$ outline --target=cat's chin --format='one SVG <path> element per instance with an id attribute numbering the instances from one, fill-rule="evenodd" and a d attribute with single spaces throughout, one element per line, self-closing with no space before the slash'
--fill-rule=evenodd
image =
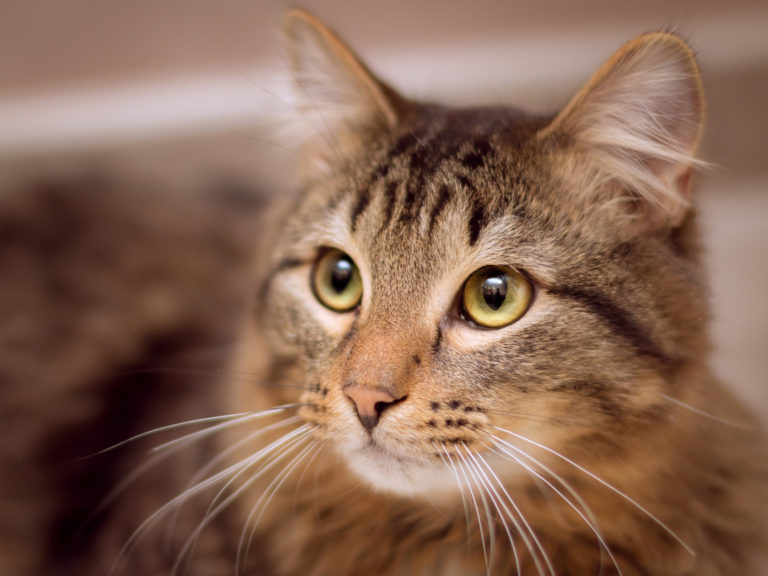
<path id="1" fill-rule="evenodd" d="M 346 446 L 341 449 L 344 458 L 352 472 L 372 488 L 376 490 L 404 496 L 412 496 L 426 498 L 430 500 L 442 500 L 457 495 L 459 490 L 456 480 L 447 468 L 440 463 L 396 453 L 376 443 L 370 442 L 360 446 Z"/>

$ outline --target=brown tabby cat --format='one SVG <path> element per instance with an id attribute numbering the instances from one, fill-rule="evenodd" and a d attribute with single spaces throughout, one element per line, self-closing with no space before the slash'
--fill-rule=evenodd
<path id="1" fill-rule="evenodd" d="M 182 469 L 185 487 L 145 513 L 136 495 L 129 505 L 139 510 L 131 523 L 113 520 L 91 553 L 100 561 L 48 565 L 47 574 L 77 566 L 77 573 L 344 575 L 352 574 L 713 576 L 758 575 L 766 555 L 767 465 L 765 443 L 753 420 L 708 371 L 707 300 L 690 192 L 704 108 L 698 69 L 689 47 L 676 35 L 660 32 L 639 37 L 617 52 L 557 116 L 539 118 L 511 108 L 454 109 L 410 101 L 377 79 L 326 27 L 304 12 L 294 11 L 286 22 L 293 68 L 316 133 L 303 148 L 302 191 L 265 258 L 258 259 L 258 291 L 226 385 L 214 394 L 228 416 L 210 420 L 209 427 L 160 446 L 159 455 L 192 449 L 206 455 Z M 170 524 L 180 536 L 176 547 L 166 548 L 165 531 Z M 198 501 L 191 524 L 176 515 Z"/>

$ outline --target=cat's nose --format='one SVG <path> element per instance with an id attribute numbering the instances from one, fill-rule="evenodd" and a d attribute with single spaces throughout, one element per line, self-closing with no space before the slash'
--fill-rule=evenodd
<path id="1" fill-rule="evenodd" d="M 374 389 L 357 385 L 352 385 L 344 388 L 344 393 L 351 399 L 355 406 L 359 420 L 369 433 L 373 431 L 374 427 L 377 425 L 381 415 L 386 409 L 403 400 L 403 398 L 395 398 L 389 393 L 380 389 Z"/>

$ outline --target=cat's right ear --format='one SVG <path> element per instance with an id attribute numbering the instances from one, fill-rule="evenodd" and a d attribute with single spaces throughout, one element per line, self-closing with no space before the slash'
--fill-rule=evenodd
<path id="1" fill-rule="evenodd" d="M 302 10 L 294 9 L 287 14 L 284 27 L 287 54 L 297 89 L 297 105 L 310 133 L 308 149 L 304 151 L 316 166 L 327 168 L 340 158 L 348 157 L 360 144 L 361 139 L 394 127 L 407 112 L 409 107 L 408 101 L 376 77 L 340 38 L 312 15 Z"/>

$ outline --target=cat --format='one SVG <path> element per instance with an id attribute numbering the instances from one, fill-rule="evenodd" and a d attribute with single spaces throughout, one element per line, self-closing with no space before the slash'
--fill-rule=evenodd
<path id="1" fill-rule="evenodd" d="M 688 45 L 673 32 L 649 33 L 631 41 L 610 58 L 558 114 L 540 117 L 507 107 L 453 108 L 408 99 L 380 80 L 330 29 L 306 12 L 294 9 L 285 20 L 289 57 L 312 133 L 301 146 L 300 187 L 296 200 L 242 227 L 272 228 L 254 255 L 223 258 L 196 250 L 200 260 L 233 261 L 254 273 L 189 272 L 182 286 L 204 283 L 222 302 L 249 299 L 239 323 L 232 312 L 216 320 L 238 330 L 233 356 L 220 381 L 205 382 L 207 420 L 178 424 L 205 427 L 161 444 L 152 457 L 125 477 L 106 504 L 120 509 L 90 531 L 92 560 L 63 552 L 43 573 L 349 575 L 353 574 L 710 576 L 759 574 L 767 551 L 768 465 L 765 440 L 755 420 L 710 373 L 707 292 L 692 201 L 692 172 L 703 164 L 694 157 L 703 125 L 704 101 L 697 63 Z M 169 432 L 156 423 L 132 444 Z M 201 315 L 200 293 L 179 300 Z M 142 482 L 141 494 L 119 495 L 126 484 Z M 186 457 L 183 466 L 160 462 L 165 454 Z M 92 459 L 119 457 L 123 444 Z M 217 293 L 218 279 L 229 288 Z"/>

